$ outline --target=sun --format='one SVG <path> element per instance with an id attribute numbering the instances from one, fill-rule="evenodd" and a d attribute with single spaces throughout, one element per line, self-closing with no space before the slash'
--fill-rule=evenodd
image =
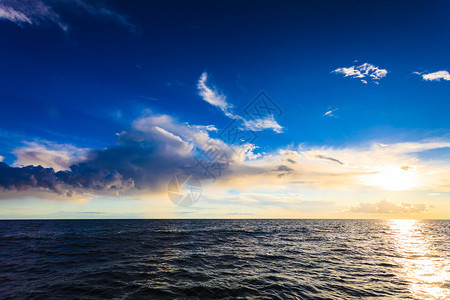
<path id="1" fill-rule="evenodd" d="M 389 166 L 376 170 L 374 174 L 365 175 L 363 179 L 363 183 L 367 185 L 374 186 L 378 187 L 385 190 L 396 191 L 400 191 L 409 190 L 413 189 L 418 186 L 418 177 L 416 168 L 408 166 Z"/>

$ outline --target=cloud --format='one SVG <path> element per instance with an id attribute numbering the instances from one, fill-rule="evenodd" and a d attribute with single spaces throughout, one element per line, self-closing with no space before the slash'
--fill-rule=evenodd
<path id="1" fill-rule="evenodd" d="M 71 197 L 73 194 L 73 190 L 79 190 L 81 194 L 83 190 L 102 191 L 113 191 L 115 192 L 133 187 L 134 183 L 132 179 L 124 180 L 122 176 L 115 170 L 108 171 L 92 167 L 83 163 L 74 165 L 70 167 L 70 171 L 60 171 L 56 172 L 51 168 L 44 168 L 41 166 L 30 166 L 17 168 L 8 166 L 8 165 L 0 161 L 0 187 L 6 190 L 24 191 L 30 189 L 40 189 Z"/>
<path id="2" fill-rule="evenodd" d="M 4 157 L 0 155 L 0 161 L 1 163 L 4 159 Z"/>
<path id="3" fill-rule="evenodd" d="M 213 131 L 217 132 L 219 130 L 213 125 L 202 126 L 198 125 L 192 125 L 194 126 L 190 126 L 193 128 L 203 130 L 209 131 Z"/>
<path id="4" fill-rule="evenodd" d="M 134 31 L 135 26 L 129 22 L 125 16 L 107 8 L 97 1 L 92 2 L 95 4 L 89 4 L 88 1 L 79 0 L 75 0 L 74 3 L 83 9 L 87 14 L 94 16 L 99 16 L 112 21 L 120 25 L 128 28 Z M 74 0 L 67 0 L 72 1 Z"/>
<path id="5" fill-rule="evenodd" d="M 59 145 L 46 142 L 40 144 L 36 142 L 26 143 L 25 147 L 18 148 L 14 152 L 18 157 L 15 167 L 2 163 L 0 187 L 8 191 L 26 191 L 32 189 L 70 196 L 74 194 L 91 194 L 96 195 L 126 193 L 130 194 L 147 191 L 154 192 L 163 190 L 170 178 L 179 172 L 190 172 L 201 178 L 205 175 L 197 166 L 199 161 L 193 159 L 200 149 L 205 149 L 212 143 L 221 148 L 233 160 L 241 160 L 245 158 L 235 155 L 231 147 L 220 140 L 210 138 L 208 132 L 215 129 L 210 126 L 204 126 L 184 124 L 179 123 L 168 115 L 152 115 L 140 118 L 134 121 L 130 129 L 122 131 L 118 136 L 117 145 L 101 149 L 90 149 L 78 148 L 68 145 Z"/>
<path id="6" fill-rule="evenodd" d="M 230 172 L 218 179 L 217 185 L 242 189 L 256 188 L 273 189 L 291 188 L 300 185 L 305 188 L 316 188 L 336 190 L 350 190 L 354 191 L 360 189 L 385 190 L 416 190 L 440 192 L 450 191 L 450 182 L 448 176 L 450 169 L 449 163 L 426 161 L 420 159 L 420 153 L 427 150 L 450 147 L 450 142 L 421 141 L 419 142 L 384 144 L 375 143 L 366 145 L 341 148 L 325 147 L 308 147 L 302 144 L 296 149 L 281 149 L 272 153 L 264 153 L 256 159 L 250 160 L 241 160 L 230 165 Z M 289 166 L 291 171 L 281 173 L 276 171 L 279 165 Z M 409 166 L 408 171 L 404 170 L 404 166 Z"/>
<path id="7" fill-rule="evenodd" d="M 335 117 L 337 116 L 333 113 L 339 109 L 337 108 L 333 108 L 335 109 L 331 109 L 324 113 L 323 116 L 328 117 Z"/>
<path id="8" fill-rule="evenodd" d="M 218 92 L 215 87 L 210 87 L 207 85 L 208 75 L 205 71 L 201 75 L 198 81 L 197 86 L 199 93 L 203 100 L 216 107 L 220 109 L 225 115 L 231 119 L 236 120 L 242 123 L 246 130 L 257 131 L 262 131 L 268 129 L 270 129 L 277 133 L 283 133 L 283 126 L 279 125 L 272 114 L 268 114 L 259 118 L 247 119 L 241 116 L 237 115 L 232 112 L 232 105 L 227 102 L 226 96 Z"/>
<path id="9" fill-rule="evenodd" d="M 260 189 L 276 191 L 286 189 L 313 188 L 354 191 L 359 189 L 390 190 L 421 190 L 429 192 L 450 192 L 450 182 L 448 178 L 450 167 L 448 163 L 424 161 L 419 154 L 429 149 L 450 148 L 450 142 L 436 140 L 404 143 L 383 144 L 377 143 L 342 148 L 310 146 L 293 146 L 268 153 L 263 152 L 255 154 L 256 145 L 233 146 L 209 136 L 216 128 L 210 125 L 194 125 L 179 122 L 170 116 L 150 114 L 136 119 L 129 128 L 118 134 L 117 144 L 103 149 L 88 149 L 45 142 L 31 142 L 13 152 L 19 157 L 13 167 L 1 162 L 0 180 L 1 198 L 10 197 L 13 192 L 20 193 L 41 192 L 42 197 L 47 197 L 44 193 L 74 198 L 79 197 L 94 197 L 104 195 L 118 195 L 122 197 L 159 194 L 165 191 L 167 184 L 174 175 L 181 172 L 193 174 L 202 180 L 211 192 L 218 192 L 232 188 L 241 191 Z M 198 165 L 207 159 L 201 155 L 206 150 L 215 153 L 214 149 L 225 155 L 227 160 L 217 159 L 218 164 L 223 167 L 223 172 L 217 175 L 215 181 L 211 184 L 211 177 Z M 27 162 L 31 166 L 23 166 Z"/>
<path id="10" fill-rule="evenodd" d="M 450 75 L 448 71 L 442 70 L 443 71 L 439 71 L 431 73 L 425 74 L 427 73 L 413 72 L 413 74 L 416 74 L 422 77 L 424 80 L 429 81 L 439 81 L 442 79 L 448 81 L 450 81 Z"/>
<path id="11" fill-rule="evenodd" d="M 424 204 L 414 204 L 402 203 L 399 205 L 384 200 L 374 203 L 361 203 L 357 206 L 350 208 L 350 212 L 362 213 L 371 214 L 405 214 L 426 213 L 431 211 L 434 207 Z"/>
<path id="12" fill-rule="evenodd" d="M 365 63 L 358 66 L 344 67 L 338 68 L 331 72 L 333 73 L 342 74 L 345 76 L 343 77 L 359 78 L 363 83 L 367 84 L 367 80 L 369 79 L 376 84 L 378 84 L 378 81 L 386 76 L 388 72 L 386 69 L 382 69 L 373 65 L 368 63 Z"/>
<path id="13" fill-rule="evenodd" d="M 218 91 L 213 87 L 208 87 L 207 82 L 208 76 L 206 72 L 202 73 L 197 85 L 198 91 L 199 89 L 199 94 L 203 99 L 205 101 L 212 105 L 217 107 L 221 110 L 228 116 L 233 118 L 234 116 L 230 111 L 231 105 L 227 103 L 226 98 L 223 94 L 218 93 Z"/>
<path id="14" fill-rule="evenodd" d="M 183 87 L 187 87 L 188 85 L 188 84 L 182 81 L 175 79 L 176 80 L 166 82 L 166 86 L 170 87 L 173 86 Z"/>
<path id="15" fill-rule="evenodd" d="M 94 150 L 87 161 L 90 165 L 107 170 L 112 169 L 116 170 L 126 178 L 132 178 L 137 189 L 144 190 L 159 190 L 165 186 L 172 176 L 180 172 L 186 172 L 193 173 L 202 178 L 201 170 L 195 167 L 199 164 L 195 159 L 197 153 L 213 144 L 227 152 L 227 156 L 233 159 L 232 150 L 220 140 L 210 138 L 209 134 L 210 126 L 194 126 L 180 123 L 168 115 L 152 115 L 136 119 L 129 130 L 120 133 L 117 146 L 99 150 Z"/>
<path id="16" fill-rule="evenodd" d="M 290 192 L 278 190 L 274 192 L 260 191 L 243 192 L 235 195 L 216 193 L 208 195 L 208 199 L 223 211 L 232 210 L 233 212 L 250 212 L 255 215 L 267 217 L 299 217 L 305 217 L 309 214 L 319 214 L 334 213 L 342 211 L 345 207 L 337 206 L 334 201 L 312 200 L 305 200 L 304 196 L 295 192 Z"/>
<path id="17" fill-rule="evenodd" d="M 278 133 L 282 133 L 283 131 L 283 127 L 276 122 L 273 115 L 270 115 L 265 118 L 250 120 L 244 120 L 244 125 L 248 130 L 257 131 L 261 131 L 267 129 L 271 129 L 275 132 Z"/>
<path id="18" fill-rule="evenodd" d="M 338 163 L 338 164 L 343 165 L 344 163 L 337 159 L 330 157 L 322 155 L 316 155 L 317 158 L 327 160 Z"/>
<path id="19" fill-rule="evenodd" d="M 116 12 L 105 7 L 99 3 L 91 4 L 83 0 L 69 0 L 61 1 L 39 0 L 3 0 L 0 4 L 0 18 L 14 23 L 21 27 L 25 25 L 38 26 L 48 23 L 56 24 L 61 30 L 68 31 L 69 26 L 64 20 L 60 12 L 61 10 L 84 13 L 93 16 L 99 16 L 134 30 L 134 26 L 128 22 L 124 16 Z M 69 7 L 71 9 L 65 9 Z"/>
<path id="20" fill-rule="evenodd" d="M 0 19 L 8 20 L 20 26 L 25 24 L 34 25 L 40 25 L 46 22 L 54 23 L 64 31 L 67 31 L 68 25 L 64 22 L 62 20 L 59 14 L 48 4 L 43 1 L 39 0 L 4 0 L 0 5 Z"/>
<path id="21" fill-rule="evenodd" d="M 6 163 L 0 162 L 0 186 L 8 190 L 15 190 L 19 191 L 28 189 L 29 188 L 42 188 L 47 189 L 51 191 L 57 192 L 57 186 L 55 174 L 54 170 L 50 168 L 37 167 L 31 166 L 20 168 L 9 167 Z"/>
<path id="22" fill-rule="evenodd" d="M 72 145 L 62 144 L 56 144 L 48 142 L 43 142 L 39 143 L 35 142 L 25 142 L 25 146 L 17 148 L 13 152 L 17 158 L 14 165 L 17 166 L 40 165 L 46 168 L 52 168 L 57 171 L 64 170 L 68 170 L 71 165 L 86 159 L 87 154 L 89 149 L 76 147 Z"/>
<path id="23" fill-rule="evenodd" d="M 1 5 L 0 8 L 0 18 L 9 20 L 15 23 L 27 23 L 31 24 L 32 23 L 30 19 L 24 14 L 20 12 L 15 10 L 11 7 L 6 7 L 8 6 Z"/>
<path id="24" fill-rule="evenodd" d="M 79 214 L 96 215 L 101 215 L 105 214 L 105 212 L 89 211 L 59 211 L 58 214 Z"/>

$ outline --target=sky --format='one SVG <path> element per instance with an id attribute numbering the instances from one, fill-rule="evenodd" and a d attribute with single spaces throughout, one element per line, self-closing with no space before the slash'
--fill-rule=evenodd
<path id="1" fill-rule="evenodd" d="M 174 1 L 0 0 L 0 219 L 40 218 L 358 218 L 450 218 L 450 3 L 445 1 L 221 1 Z M 189 206 L 173 203 L 172 184 L 180 178 L 190 178 L 200 192 Z"/>

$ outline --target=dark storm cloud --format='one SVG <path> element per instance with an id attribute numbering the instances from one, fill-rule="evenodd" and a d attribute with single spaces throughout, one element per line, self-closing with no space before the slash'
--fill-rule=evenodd
<path id="1" fill-rule="evenodd" d="M 56 172 L 51 168 L 44 168 L 40 166 L 12 167 L 7 165 L 6 163 L 0 162 L 0 187 L 6 190 L 11 190 L 24 191 L 30 189 L 41 189 L 53 192 L 61 195 L 65 194 L 70 197 L 73 194 L 72 189 L 106 190 L 117 191 L 127 189 L 133 187 L 134 183 L 132 179 L 124 179 L 121 174 L 114 170 L 104 170 L 93 167 L 85 163 L 77 164 L 70 167 L 71 171 L 60 171 Z"/>
<path id="2" fill-rule="evenodd" d="M 44 168 L 40 166 L 31 166 L 23 167 L 19 168 L 11 167 L 5 163 L 0 162 L 0 185 L 3 189 L 12 190 L 16 190 L 21 191 L 26 190 L 30 188 L 40 188 L 47 189 L 54 192 L 59 192 L 57 187 L 58 181 L 54 171 L 52 168 Z"/>
<path id="3" fill-rule="evenodd" d="M 97 168 L 87 163 L 80 163 L 71 166 L 69 171 L 60 171 L 55 174 L 59 181 L 60 182 L 71 187 L 98 190 L 122 190 L 134 187 L 134 182 L 132 178 L 124 178 L 116 169 L 107 169 Z"/>
<path id="4" fill-rule="evenodd" d="M 207 132 L 209 127 L 195 126 L 197 127 L 177 123 L 168 116 L 156 116 L 139 119 L 132 128 L 119 134 L 119 139 L 117 145 L 109 148 L 88 150 L 82 160 L 71 165 L 69 169 L 56 172 L 53 168 L 45 168 L 39 165 L 39 160 L 33 165 L 22 167 L 13 167 L 0 162 L 0 188 L 7 190 L 23 191 L 33 189 L 45 190 L 51 192 L 70 197 L 76 192 L 81 194 L 85 192 L 99 194 L 132 192 L 138 190 L 147 190 L 156 191 L 166 186 L 168 181 L 179 172 L 187 172 L 201 178 L 205 176 L 204 171 L 198 167 L 199 160 L 194 159 L 195 148 L 201 146 L 198 141 L 209 138 Z M 46 151 L 47 156 L 51 153 L 40 145 L 29 151 Z M 52 161 L 51 157 L 48 161 Z"/>

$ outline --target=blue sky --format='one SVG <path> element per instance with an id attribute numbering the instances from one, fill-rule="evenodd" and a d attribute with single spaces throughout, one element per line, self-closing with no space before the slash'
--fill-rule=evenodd
<path id="1" fill-rule="evenodd" d="M 137 216 L 143 205 L 149 209 L 148 217 L 178 217 L 190 214 L 194 217 L 225 216 L 220 202 L 233 196 L 237 210 L 256 217 L 380 217 L 377 213 L 355 214 L 360 203 L 385 206 L 386 202 L 395 206 L 386 212 L 403 217 L 412 212 L 400 200 L 435 208 L 419 211 L 426 217 L 449 217 L 436 212 L 449 208 L 449 152 L 450 38 L 449 2 L 443 1 L 348 1 L 341 3 L 334 1 L 185 2 L 89 1 L 8 1 L 0 3 L 0 85 L 1 97 L 0 124 L 0 157 L 7 166 L 3 175 L 2 217 L 65 217 L 54 205 L 75 205 L 63 195 L 67 191 L 81 196 L 72 212 L 84 212 L 93 206 L 103 216 L 120 216 L 124 203 L 129 203 L 129 216 Z M 203 136 L 220 142 L 220 134 L 234 119 L 259 137 L 244 149 L 249 155 L 234 159 L 227 174 L 212 182 L 204 182 L 205 192 L 195 211 L 166 207 L 171 204 L 164 192 L 168 179 L 187 165 L 186 157 L 194 158 L 205 146 Z M 41 166 L 69 172 L 70 180 L 56 174 L 59 195 L 46 185 L 20 185 L 15 176 L 27 165 Z M 263 90 L 283 110 L 281 115 L 266 115 L 258 121 L 245 114 L 245 107 Z M 69 166 L 81 164 L 80 178 L 93 168 L 120 181 L 120 185 L 74 185 L 75 172 Z M 257 174 L 286 171 L 281 177 L 292 177 L 263 191 L 255 182 L 266 184 Z M 297 158 L 295 168 L 284 161 L 283 151 L 294 151 Z M 41 214 L 21 210 L 24 201 L 31 202 L 28 207 L 47 207 Z M 321 215 L 322 208 L 309 211 L 311 207 L 329 207 L 332 202 L 329 215 Z M 407 178 L 389 185 L 380 178 Z M 291 182 L 306 182 L 304 178 L 314 178 L 313 183 L 298 186 Z M 350 171 L 358 173 L 350 182 L 344 181 Z M 253 197 L 258 199 L 256 206 L 243 204 Z M 243 178 L 253 185 L 244 187 L 237 184 Z M 142 205 L 143 198 L 159 199 Z M 290 199 L 287 205 L 272 199 Z M 424 180 L 436 175 L 434 184 Z M 108 205 L 121 208 L 102 211 Z M 403 176 L 403 172 L 415 172 L 413 176 Z M 179 138 L 177 144 L 167 138 Z M 382 147 L 396 149 L 383 152 Z"/>

